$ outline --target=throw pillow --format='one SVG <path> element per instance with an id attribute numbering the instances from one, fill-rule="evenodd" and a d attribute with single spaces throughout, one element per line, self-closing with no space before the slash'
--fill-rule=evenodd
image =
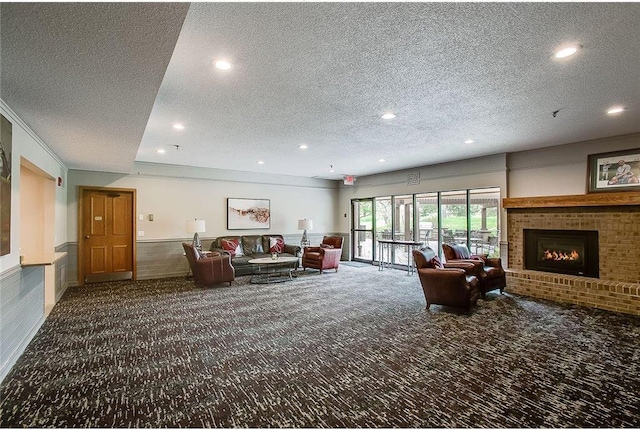
<path id="1" fill-rule="evenodd" d="M 269 247 L 270 245 L 269 252 L 272 253 L 282 253 L 284 250 L 284 242 L 283 238 L 279 237 L 270 237 L 269 242 Z"/>
<path id="2" fill-rule="evenodd" d="M 435 268 L 443 268 L 443 266 L 438 256 L 437 255 L 432 258 L 431 263 L 434 269 Z"/>
<path id="3" fill-rule="evenodd" d="M 470 259 L 471 255 L 466 245 L 458 244 L 451 246 L 455 252 L 456 256 L 456 259 Z"/>
<path id="4" fill-rule="evenodd" d="M 243 255 L 242 248 L 239 243 L 238 239 L 222 239 L 221 242 L 222 248 L 226 251 L 227 251 L 233 256 L 241 256 Z"/>
<path id="5" fill-rule="evenodd" d="M 192 247 L 194 259 L 197 260 L 199 260 L 202 256 L 200 252 L 199 252 L 197 248 L 193 247 Z"/>
<path id="6" fill-rule="evenodd" d="M 333 249 L 334 247 L 333 245 L 325 244 L 324 243 L 320 245 L 322 248 L 329 249 Z"/>

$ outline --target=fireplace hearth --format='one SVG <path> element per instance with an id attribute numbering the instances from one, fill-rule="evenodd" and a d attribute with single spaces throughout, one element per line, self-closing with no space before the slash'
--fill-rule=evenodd
<path id="1" fill-rule="evenodd" d="M 597 278 L 599 277 L 598 238 L 598 231 L 574 230 L 554 230 L 524 229 L 524 257 L 525 269 L 532 270 Z"/>

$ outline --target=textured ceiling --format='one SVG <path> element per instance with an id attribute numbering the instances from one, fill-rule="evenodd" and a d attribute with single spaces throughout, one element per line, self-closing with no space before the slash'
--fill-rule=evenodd
<path id="1" fill-rule="evenodd" d="M 485 155 L 544 147 L 640 131 L 640 31 L 640 3 L 269 3 L 51 4 L 44 7 L 2 4 L 2 98 L 73 168 L 129 172 L 134 159 L 140 161 L 339 179 L 343 174 L 364 175 Z M 570 42 L 583 46 L 578 54 L 564 60 L 553 59 L 554 49 Z M 234 67 L 225 72 L 212 68 L 212 59 L 227 58 Z M 609 116 L 604 111 L 616 104 L 628 107 L 623 114 Z M 390 110 L 398 116 L 389 122 L 379 116 Z M 6 48 L 7 32 L 19 45 Z M 185 130 L 173 130 L 176 121 L 185 125 Z M 25 61 L 23 65 L 6 65 L 15 60 Z M 297 148 L 302 142 L 310 147 L 304 151 Z"/>
<path id="2" fill-rule="evenodd" d="M 130 172 L 159 88 L 189 6 L 188 4 L 124 3 L 3 3 L 1 7 L 1 67 L 0 96 L 70 168 L 118 172 Z"/>

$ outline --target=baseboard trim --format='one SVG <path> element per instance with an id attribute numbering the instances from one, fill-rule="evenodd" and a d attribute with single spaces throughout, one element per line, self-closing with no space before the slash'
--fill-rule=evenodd
<path id="1" fill-rule="evenodd" d="M 138 281 L 139 280 L 144 280 L 163 279 L 167 278 L 186 277 L 187 275 L 188 274 L 184 271 L 179 271 L 181 272 L 174 272 L 170 273 L 162 274 L 162 276 L 154 275 L 141 276 L 137 276 Z"/>

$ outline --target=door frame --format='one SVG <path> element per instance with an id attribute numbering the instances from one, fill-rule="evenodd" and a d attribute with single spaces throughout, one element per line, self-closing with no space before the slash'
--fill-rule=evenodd
<path id="1" fill-rule="evenodd" d="M 136 215 L 137 201 L 136 189 L 126 188 L 92 187 L 93 186 L 78 186 L 78 205 L 77 228 L 78 254 L 78 278 L 79 286 L 84 286 L 85 272 L 84 262 L 85 248 L 85 241 L 82 240 L 83 236 L 83 196 L 85 191 L 94 191 L 105 192 L 124 193 L 131 194 L 132 198 L 131 215 L 132 224 L 131 229 L 132 269 L 132 280 L 137 280 L 137 253 L 136 249 L 137 239 L 137 219 Z"/>
<path id="2" fill-rule="evenodd" d="M 375 226 L 375 198 L 357 198 L 351 199 L 351 244 L 352 242 L 351 250 L 352 260 L 355 261 L 369 263 L 373 264 L 376 260 L 376 249 Z M 356 228 L 356 221 L 354 212 L 355 202 L 364 202 L 366 201 L 370 201 L 372 206 L 372 229 L 362 229 Z M 372 244 L 371 254 L 372 256 L 371 260 L 356 257 L 357 237 L 357 232 L 371 232 Z"/>

